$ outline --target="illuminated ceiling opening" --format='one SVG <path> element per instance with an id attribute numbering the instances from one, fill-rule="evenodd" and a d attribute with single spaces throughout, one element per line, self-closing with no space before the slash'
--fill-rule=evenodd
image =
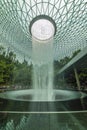
<path id="1" fill-rule="evenodd" d="M 54 59 L 60 59 L 66 56 L 70 56 L 75 50 L 82 49 L 86 46 L 87 46 L 87 0 L 1 0 L 0 3 L 0 43 L 4 44 L 3 45 L 12 47 L 17 52 L 27 57 L 31 57 L 32 47 L 31 36 L 29 30 L 29 26 L 31 21 L 37 16 L 41 15 L 45 15 L 50 17 L 55 21 L 56 27 L 56 34 L 54 38 L 55 39 L 54 46 L 55 51 L 54 55 Z"/>
<path id="2" fill-rule="evenodd" d="M 53 19 L 50 17 L 46 15 L 40 15 L 38 16 L 37 16 L 30 22 L 29 29 L 31 35 L 35 38 L 42 41 L 45 41 L 49 39 L 53 38 L 56 33 L 56 25 Z"/>

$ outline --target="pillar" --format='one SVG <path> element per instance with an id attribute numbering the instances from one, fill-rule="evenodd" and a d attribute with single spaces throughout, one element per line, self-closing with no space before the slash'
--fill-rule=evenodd
<path id="1" fill-rule="evenodd" d="M 76 67 L 74 67 L 74 70 L 76 81 L 79 92 L 81 89 L 81 88 L 79 79 Z"/>

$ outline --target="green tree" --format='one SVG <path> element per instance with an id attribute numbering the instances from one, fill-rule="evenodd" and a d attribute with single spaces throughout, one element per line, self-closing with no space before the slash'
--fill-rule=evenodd
<path id="1" fill-rule="evenodd" d="M 71 59 L 71 58 L 66 56 L 65 58 L 64 56 L 64 58 L 60 60 L 60 64 L 63 66 L 68 63 Z"/>
<path id="2" fill-rule="evenodd" d="M 24 86 L 30 86 L 32 81 L 31 82 L 32 78 L 32 65 L 28 65 L 28 63 L 25 59 L 23 62 L 24 63 L 19 63 L 17 60 L 17 62 L 14 69 L 14 84 Z"/>
<path id="3" fill-rule="evenodd" d="M 10 51 L 8 52 L 10 53 L 6 53 L 5 49 L 1 46 L 0 47 L 0 83 L 1 85 L 5 85 L 12 84 L 13 71 L 14 67 L 14 53 Z"/>
<path id="4" fill-rule="evenodd" d="M 72 54 L 71 59 L 75 57 L 81 50 L 79 50 L 81 49 L 77 50 Z"/>

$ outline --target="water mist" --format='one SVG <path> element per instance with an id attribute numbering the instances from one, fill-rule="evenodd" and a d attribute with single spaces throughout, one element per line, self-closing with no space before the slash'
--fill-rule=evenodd
<path id="1" fill-rule="evenodd" d="M 37 40 L 36 38 L 32 37 L 32 54 L 33 70 L 33 87 L 34 91 L 33 98 L 34 102 L 35 100 L 38 101 L 51 101 L 53 97 L 53 37 L 48 40 L 40 41 L 42 40 Z"/>

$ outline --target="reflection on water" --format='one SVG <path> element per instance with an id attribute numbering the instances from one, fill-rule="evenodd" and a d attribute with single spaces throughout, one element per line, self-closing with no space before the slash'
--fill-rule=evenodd
<path id="1" fill-rule="evenodd" d="M 83 113 L 65 113 L 67 114 L 63 113 L 36 113 L 28 114 L 22 113 L 24 114 L 20 113 L 22 114 L 14 113 L 3 113 L 1 117 L 0 115 L 0 130 L 86 130 L 87 126 L 86 120 L 87 118 L 87 112 Z M 2 117 L 6 114 L 6 115 L 3 119 Z"/>
<path id="2" fill-rule="evenodd" d="M 83 102 L 82 103 L 82 99 L 76 99 L 64 101 L 45 102 L 30 102 L 10 100 L 2 99 L 0 101 L 0 108 L 1 112 L 0 119 L 0 130 L 86 130 L 87 126 L 86 120 L 87 118 L 87 113 L 83 110 L 87 110 L 87 97 L 83 98 Z M 84 108 L 83 106 L 84 104 Z M 73 114 L 72 112 L 73 110 Z"/>
<path id="3" fill-rule="evenodd" d="M 15 100 L 7 99 L 0 98 L 0 111 L 15 111 L 15 112 L 17 111 L 26 112 L 24 111 L 29 112 L 36 112 L 34 111 L 39 112 L 40 110 L 40 112 L 42 111 L 47 112 L 51 112 L 49 111 L 54 112 L 67 111 L 65 110 L 70 111 L 80 111 L 87 110 L 87 97 L 82 98 L 80 99 L 81 98 L 69 100 L 59 101 L 43 102 L 37 101 L 39 102 L 34 101 L 36 102 L 32 101 L 34 102 L 30 101 L 19 101 Z"/>
<path id="4" fill-rule="evenodd" d="M 30 113 L 29 111 L 23 112 L 18 111 L 12 112 L 13 111 L 3 112 L 2 110 L 0 117 L 0 130 L 86 130 L 87 126 L 86 120 L 87 118 L 87 112 L 81 111 L 80 112 L 76 111 L 72 113 L 73 112 L 68 111 L 68 108 L 65 106 L 69 106 L 67 105 L 69 104 L 65 105 L 61 103 L 61 108 L 59 103 L 58 105 L 57 101 L 55 106 L 55 102 L 50 102 L 46 104 L 46 103 L 39 102 L 37 103 L 31 102 L 29 107 L 28 105 L 29 110 L 30 108 Z M 64 111 L 60 111 L 56 110 L 59 106 L 61 110 L 63 110 Z M 24 105 L 19 106 L 25 108 Z M 51 111 L 53 108 L 54 112 L 51 112 Z M 73 104 L 73 101 L 71 101 L 71 104 Z M 14 107 L 16 107 L 15 104 Z M 74 106 L 75 108 L 75 103 Z M 11 105 L 10 106 L 11 108 Z"/>

